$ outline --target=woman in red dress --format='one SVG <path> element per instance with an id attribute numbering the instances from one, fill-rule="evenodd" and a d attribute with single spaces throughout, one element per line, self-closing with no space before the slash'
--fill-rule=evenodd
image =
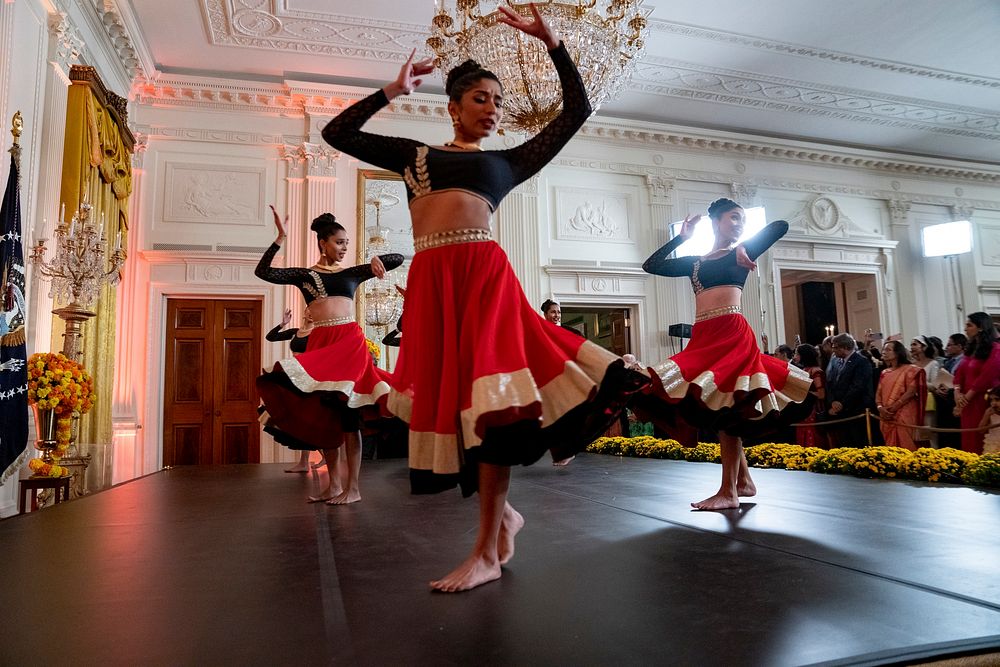
<path id="1" fill-rule="evenodd" d="M 990 315 L 984 312 L 977 312 L 969 315 L 965 325 L 965 333 L 968 339 L 963 359 L 956 369 L 954 381 L 955 387 L 955 407 L 954 412 L 960 419 L 961 429 L 977 429 L 987 408 L 986 392 L 1000 383 L 1000 338 Z M 962 433 L 962 450 L 982 454 L 985 434 L 981 431 L 967 431 Z"/>
<path id="2" fill-rule="evenodd" d="M 278 236 L 262 257 L 254 274 L 269 283 L 298 286 L 308 305 L 307 313 L 312 325 L 305 352 L 278 362 L 272 371 L 258 377 L 257 388 L 266 409 L 268 426 L 280 432 L 283 440 L 323 450 L 328 464 L 336 464 L 339 446 L 345 443 L 347 466 L 346 487 L 338 494 L 335 468 L 329 466 L 329 485 L 319 496 L 309 498 L 311 502 L 324 500 L 329 504 L 345 504 L 360 501 L 359 480 L 361 455 L 360 410 L 385 403 L 389 390 L 388 373 L 376 367 L 368 350 L 364 334 L 355 320 L 354 292 L 361 283 L 373 277 L 383 277 L 386 271 L 402 264 L 402 255 L 389 254 L 373 258 L 370 264 L 344 268 L 336 266 L 345 258 L 348 245 L 346 230 L 327 212 L 312 222 L 321 254 L 327 258 L 327 264 L 307 268 L 272 269 L 271 264 L 285 238 L 284 228 L 278 214 L 273 212 Z"/>
<path id="3" fill-rule="evenodd" d="M 817 411 L 825 404 L 825 372 L 819 363 L 819 354 L 815 346 L 803 344 L 796 348 L 793 362 L 805 371 L 809 376 L 811 383 L 809 392 L 813 399 L 813 408 L 810 414 L 800 423 L 807 424 L 812 424 L 816 422 Z M 829 443 L 824 431 L 813 426 L 806 425 L 796 427 L 796 442 L 803 447 L 817 447 L 825 449 L 829 449 Z"/>
<path id="4" fill-rule="evenodd" d="M 630 391 L 638 390 L 649 378 L 625 369 L 619 357 L 539 317 L 526 298 L 502 248 L 491 238 L 491 216 L 509 190 L 534 175 L 560 151 L 591 113 L 584 86 L 568 52 L 533 7 L 534 21 L 526 21 L 507 6 L 500 6 L 500 21 L 544 43 L 559 75 L 563 94 L 562 112 L 535 137 L 508 151 L 484 151 L 479 143 L 495 131 L 503 115 L 503 90 L 496 76 L 470 60 L 449 72 L 446 88 L 455 135 L 442 146 L 361 132 L 364 123 L 397 96 L 409 94 L 433 68 L 431 61 L 407 61 L 396 80 L 341 113 L 323 131 L 324 138 L 336 148 L 363 161 L 402 174 L 407 189 L 416 251 L 409 273 L 404 309 L 407 327 L 391 383 L 389 410 L 409 423 L 410 484 L 414 493 L 432 493 L 460 485 L 467 496 L 478 488 L 480 513 L 476 542 L 469 557 L 431 587 L 448 592 L 467 590 L 501 577 L 501 567 L 514 553 L 514 538 L 525 520 L 507 501 L 511 466 L 536 462 L 551 447 L 563 459 L 583 449 L 615 419 Z"/>
<path id="5" fill-rule="evenodd" d="M 691 505 L 700 511 L 739 508 L 739 496 L 754 496 L 757 490 L 750 476 L 742 445 L 743 436 L 758 436 L 808 415 L 810 404 L 799 410 L 786 410 L 807 400 L 811 382 L 809 376 L 797 367 L 760 352 L 753 331 L 741 313 L 742 289 L 750 270 L 757 268 L 754 260 L 788 231 L 786 221 L 775 221 L 751 239 L 739 244 L 745 223 L 745 210 L 734 201 L 723 198 L 712 203 L 708 210 L 716 237 L 713 250 L 703 257 L 668 258 L 673 251 L 692 236 L 700 215 L 686 217 L 677 236 L 654 253 L 643 265 L 644 270 L 655 275 L 690 278 L 695 295 L 696 315 L 690 343 L 684 350 L 651 370 L 655 378 L 649 395 L 659 400 L 642 399 L 639 404 L 657 421 L 676 424 L 678 420 L 718 432 L 722 459 L 722 483 L 717 494 Z"/>

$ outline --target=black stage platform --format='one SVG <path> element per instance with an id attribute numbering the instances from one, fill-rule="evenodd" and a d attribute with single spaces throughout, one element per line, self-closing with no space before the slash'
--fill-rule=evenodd
<path id="1" fill-rule="evenodd" d="M 564 470 L 542 463 L 515 471 L 510 499 L 527 517 L 514 557 L 500 581 L 457 595 L 430 593 L 427 582 L 446 573 L 466 555 L 475 534 L 477 505 L 454 494 L 410 496 L 404 460 L 364 462 L 361 503 L 342 508 L 304 503 L 319 481 L 312 476 L 285 474 L 280 465 L 177 468 L 139 479 L 104 492 L 0 522 L 0 551 L 3 561 L 0 607 L 6 612 L 0 649 L 1 665 L 226 665 L 234 664 L 487 665 L 713 665 L 906 664 L 950 653 L 996 651 L 1000 638 L 1000 494 L 966 488 L 856 479 L 776 470 L 754 471 L 761 493 L 736 512 L 695 513 L 686 504 L 714 492 L 721 471 L 717 465 L 582 455 Z"/>

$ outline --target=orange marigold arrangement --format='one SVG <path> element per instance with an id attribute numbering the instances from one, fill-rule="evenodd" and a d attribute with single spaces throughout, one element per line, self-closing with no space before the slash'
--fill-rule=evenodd
<path id="1" fill-rule="evenodd" d="M 95 395 L 93 378 L 80 364 L 69 359 L 60 353 L 35 353 L 28 359 L 28 401 L 40 409 L 53 410 L 57 416 L 56 433 L 57 446 L 51 456 L 58 462 L 65 454 L 71 439 L 73 414 L 85 414 L 93 407 Z M 55 463 L 49 463 L 40 458 L 29 460 L 29 467 L 35 476 L 61 477 L 70 474 L 68 469 Z"/>

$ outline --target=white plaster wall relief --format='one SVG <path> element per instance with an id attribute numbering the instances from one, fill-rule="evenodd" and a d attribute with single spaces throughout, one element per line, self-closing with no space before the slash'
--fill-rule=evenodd
<path id="1" fill-rule="evenodd" d="M 811 198 L 792 218 L 789 224 L 804 230 L 806 234 L 826 236 L 848 236 L 850 221 L 833 199 L 823 195 Z"/>
<path id="2" fill-rule="evenodd" d="M 241 168 L 232 166 L 192 164 L 167 162 L 165 172 L 163 222 L 184 223 L 202 223 L 263 226 L 263 199 L 266 180 L 264 168 Z"/>
<path id="3" fill-rule="evenodd" d="M 611 192 L 601 192 L 586 188 L 556 187 L 555 191 L 556 199 L 556 238 L 560 240 L 597 240 L 626 243 L 631 242 L 632 236 L 629 223 L 629 212 L 631 197 L 626 194 Z"/>
<path id="4" fill-rule="evenodd" d="M 662 205 L 670 205 L 676 182 L 675 179 L 661 175 L 651 174 L 647 174 L 645 178 L 648 189 L 650 195 L 651 203 Z"/>

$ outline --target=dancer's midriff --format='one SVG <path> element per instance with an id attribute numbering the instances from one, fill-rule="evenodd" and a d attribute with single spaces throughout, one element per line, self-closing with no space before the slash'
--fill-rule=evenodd
<path id="1" fill-rule="evenodd" d="M 418 237 L 441 232 L 462 229 L 489 229 L 491 218 L 490 206 L 484 199 L 463 190 L 448 190 L 425 195 L 413 200 L 410 205 L 410 210 L 414 237 Z"/>
<path id="2" fill-rule="evenodd" d="M 725 285 L 706 289 L 696 296 L 696 315 L 698 315 L 722 308 L 733 307 L 739 307 L 741 303 L 742 291 L 739 287 Z"/>
<path id="3" fill-rule="evenodd" d="M 316 322 L 346 317 L 355 317 L 355 304 L 353 299 L 341 296 L 331 296 L 318 298 L 310 303 L 306 310 L 306 315 L 309 320 Z"/>

